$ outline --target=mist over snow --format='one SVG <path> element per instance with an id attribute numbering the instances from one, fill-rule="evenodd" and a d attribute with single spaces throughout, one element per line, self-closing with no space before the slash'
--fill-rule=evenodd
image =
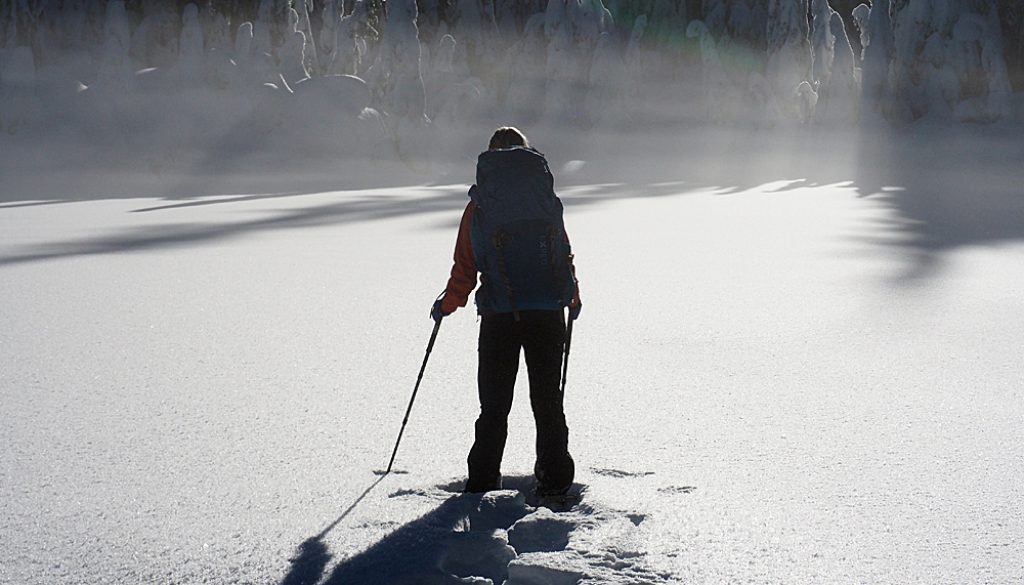
<path id="1" fill-rule="evenodd" d="M 0 584 L 143 583 L 495 584 L 826 583 L 1015 583 L 1024 572 L 1024 399 L 1019 349 L 1024 342 L 1024 189 L 1024 7 L 1011 0 L 520 0 L 209 0 L 0 0 Z M 565 401 L 580 504 L 565 513 L 531 506 L 534 430 L 522 371 L 503 465 L 504 491 L 461 495 L 476 409 L 476 320 L 471 306 L 444 319 L 392 474 L 383 475 L 432 326 L 427 311 L 448 276 L 457 228 L 479 153 L 500 125 L 516 125 L 548 159 L 571 235 L 584 306 L 574 334 Z"/>

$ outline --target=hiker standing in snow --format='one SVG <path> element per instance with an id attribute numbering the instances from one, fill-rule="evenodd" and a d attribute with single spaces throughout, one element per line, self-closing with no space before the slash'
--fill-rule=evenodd
<path id="1" fill-rule="evenodd" d="M 568 435 L 559 380 L 567 328 L 562 308 L 568 307 L 570 320 L 578 317 L 581 307 L 569 243 L 562 220 L 562 205 L 553 189 L 553 178 L 543 155 L 530 147 L 525 135 L 513 127 L 501 127 L 494 132 L 487 151 L 479 154 L 475 184 L 469 191 L 470 200 L 462 216 L 450 278 L 443 296 L 434 303 L 430 316 L 437 321 L 465 305 L 480 273 L 481 284 L 474 297 L 481 320 L 479 339 L 478 389 L 481 411 L 475 425 L 475 441 L 468 457 L 469 472 L 465 492 L 482 492 L 501 489 L 501 465 L 521 348 L 527 363 L 531 403 L 537 431 L 535 472 L 538 496 L 566 494 L 574 479 L 574 463 L 568 451 Z"/>

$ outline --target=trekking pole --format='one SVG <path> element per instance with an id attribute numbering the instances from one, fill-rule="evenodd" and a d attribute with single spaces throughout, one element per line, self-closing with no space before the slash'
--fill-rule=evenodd
<path id="1" fill-rule="evenodd" d="M 563 365 L 561 387 L 561 393 L 564 394 L 566 385 L 567 371 L 571 345 L 572 329 L 574 320 L 570 317 L 567 324 L 564 356 Z"/>
<path id="2" fill-rule="evenodd" d="M 400 429 L 392 455 L 384 475 L 389 474 L 395 459 L 400 441 L 409 418 L 410 413 L 431 352 L 440 327 L 441 320 L 439 318 L 435 323 L 426 349 L 426 353 L 417 378 L 415 386 Z"/>

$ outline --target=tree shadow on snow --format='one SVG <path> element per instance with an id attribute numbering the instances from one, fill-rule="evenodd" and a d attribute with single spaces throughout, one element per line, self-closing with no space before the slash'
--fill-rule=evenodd
<path id="1" fill-rule="evenodd" d="M 944 251 L 970 245 L 989 245 L 1024 240 L 1024 196 L 1017 184 L 1019 160 L 1024 160 L 1024 145 L 1013 127 L 920 124 L 909 128 L 801 126 L 759 129 L 704 125 L 683 128 L 673 126 L 642 132 L 546 130 L 536 144 L 547 153 L 557 187 L 568 209 L 621 199 L 678 196 L 703 192 L 727 196 L 753 191 L 781 196 L 790 190 L 827 185 L 846 185 L 861 197 L 871 197 L 894 213 L 888 221 L 864 226 L 862 237 L 875 245 L 892 246 L 907 254 L 911 266 L 900 280 L 909 283 L 939 271 Z M 340 192 L 335 202 L 285 210 L 257 220 L 214 224 L 172 224 L 118 231 L 108 236 L 36 246 L 0 259 L 0 266 L 58 258 L 202 244 L 262 231 L 333 225 L 430 213 L 446 213 L 445 219 L 434 224 L 437 229 L 454 229 L 467 199 L 464 186 L 450 186 L 436 187 L 437 195 L 402 197 Z M 171 201 L 163 205 L 150 205 L 134 210 L 146 214 L 186 208 L 250 202 L 376 185 L 429 184 L 429 180 L 403 163 L 352 173 L 330 168 L 317 172 L 276 168 L 219 174 L 206 159 L 193 175 L 169 176 L 154 183 L 151 175 L 112 177 L 97 173 L 102 188 L 124 179 L 123 189 L 111 191 L 134 197 L 151 191 Z M 53 202 L 32 202 L 6 187 L 0 190 L 0 209 Z M 79 183 L 63 201 L 97 197 L 88 189 L 90 174 L 68 176 Z M 227 138 L 214 148 L 228 158 L 236 145 Z M 472 158 L 461 161 L 463 179 L 472 179 Z M 40 193 L 32 181 L 48 179 L 34 175 L 24 186 L 25 192 Z M 227 166 L 242 169 L 252 161 L 241 160 Z"/>
<path id="2" fill-rule="evenodd" d="M 287 210 L 257 220 L 226 223 L 187 223 L 150 226 L 121 230 L 110 235 L 27 247 L 22 251 L 0 257 L 0 266 L 19 264 L 73 257 L 132 252 L 202 245 L 264 231 L 326 226 L 385 219 L 424 213 L 454 211 L 464 200 L 466 194 L 442 190 L 428 197 L 391 197 L 367 195 L 355 197 L 338 196 L 339 201 Z"/>
<path id="3" fill-rule="evenodd" d="M 870 241 L 896 247 L 906 252 L 911 260 L 910 267 L 898 280 L 904 284 L 912 284 L 941 272 L 945 252 L 968 246 L 994 246 L 1024 240 L 1024 190 L 1020 183 L 1020 161 L 1024 160 L 1024 144 L 1016 127 L 923 124 L 903 131 L 880 131 L 861 139 L 856 183 L 860 196 L 873 198 L 893 212 L 892 218 L 876 226 Z"/>
<path id="4" fill-rule="evenodd" d="M 573 170 L 565 174 L 563 185 L 599 185 L 603 190 L 585 194 L 579 200 L 619 197 L 656 197 L 698 192 L 727 196 L 750 192 L 781 196 L 793 190 L 831 185 L 849 188 L 857 197 L 869 198 L 892 212 L 889 219 L 861 226 L 860 238 L 874 245 L 893 247 L 906 255 L 909 267 L 897 280 L 907 285 L 940 272 L 944 253 L 964 246 L 1005 244 L 1024 240 L 1024 189 L 1020 185 L 1020 161 L 1024 160 L 1024 146 L 1019 126 L 977 125 L 927 122 L 896 129 L 884 124 L 840 128 L 824 124 L 752 130 L 748 127 L 700 126 L 687 130 L 676 127 L 641 135 L 626 134 L 578 144 L 566 141 L 558 152 L 582 151 L 583 162 L 554 159 L 553 169 Z"/>

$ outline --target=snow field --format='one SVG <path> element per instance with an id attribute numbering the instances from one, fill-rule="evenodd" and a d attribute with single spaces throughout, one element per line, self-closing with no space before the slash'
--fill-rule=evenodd
<path id="1" fill-rule="evenodd" d="M 576 255 L 585 307 L 576 327 L 566 403 L 583 502 L 559 517 L 528 508 L 519 497 L 529 486 L 533 432 L 524 383 L 518 389 L 504 468 L 512 489 L 477 499 L 458 496 L 475 415 L 475 320 L 470 307 L 444 321 L 391 476 L 373 475 L 387 463 L 430 332 L 429 305 L 446 280 L 471 164 L 441 185 L 352 191 L 318 191 L 73 200 L 34 204 L 20 191 L 5 191 L 0 214 L 0 391 L 5 414 L 0 430 L 0 583 L 247 582 L 398 582 L 423 570 L 442 582 L 505 578 L 515 583 L 950 582 L 1012 583 L 1022 572 L 1021 445 L 1024 411 L 1020 389 L 1021 236 L 1012 226 L 1022 210 L 1003 183 L 1016 175 L 1009 146 L 993 167 L 971 167 L 983 156 L 929 149 L 867 175 L 837 162 L 822 170 L 788 164 L 795 152 L 725 135 L 703 137 L 683 155 L 652 141 L 646 151 L 625 136 L 617 145 L 634 171 L 609 182 L 617 167 L 537 133 L 530 136 L 550 153 Z M 946 170 L 955 181 L 922 182 L 914 173 Z M 960 199 L 940 186 L 969 187 Z"/>

